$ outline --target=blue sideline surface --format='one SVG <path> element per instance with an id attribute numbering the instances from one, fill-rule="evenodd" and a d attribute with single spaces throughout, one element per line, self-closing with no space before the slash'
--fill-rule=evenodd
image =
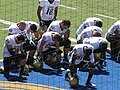
<path id="1" fill-rule="evenodd" d="M 79 82 L 80 86 L 79 84 L 78 88 L 74 88 L 74 89 L 70 87 L 68 82 L 66 81 L 65 80 L 64 76 L 66 72 L 67 71 L 63 71 L 61 72 L 51 68 L 48 66 L 44 64 L 43 70 L 39 72 L 31 71 L 28 76 L 27 79 L 23 79 L 19 77 L 18 78 L 18 73 L 10 73 L 11 76 L 10 76 L 6 78 L 2 75 L 4 74 L 0 74 L 0 90 L 3 89 L 1 90 L 12 89 L 10 90 L 16 89 L 29 90 L 33 90 L 33 88 L 36 88 L 36 90 L 63 90 L 61 89 L 70 90 L 120 90 L 120 64 L 116 62 L 115 61 L 110 59 L 110 55 L 107 54 L 106 56 L 107 60 L 106 72 L 99 71 L 96 69 L 93 77 L 92 80 L 93 83 L 96 84 L 96 87 L 89 87 L 89 88 L 85 86 L 85 82 L 87 78 L 88 72 L 82 72 L 78 71 L 77 74 L 78 74 L 80 79 Z M 0 66 L 1 65 L 4 63 L 0 62 Z M 10 86 L 11 85 L 13 86 Z M 17 86 L 14 86 L 15 85 Z"/>

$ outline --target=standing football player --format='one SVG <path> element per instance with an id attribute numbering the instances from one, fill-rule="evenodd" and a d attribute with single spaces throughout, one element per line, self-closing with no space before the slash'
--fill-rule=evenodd
<path id="1" fill-rule="evenodd" d="M 53 20 L 56 20 L 58 9 L 59 3 L 60 5 L 60 0 L 39 0 L 39 5 L 37 11 L 37 15 L 40 22 L 40 26 L 44 26 L 42 25 L 44 24 L 48 27 Z"/>

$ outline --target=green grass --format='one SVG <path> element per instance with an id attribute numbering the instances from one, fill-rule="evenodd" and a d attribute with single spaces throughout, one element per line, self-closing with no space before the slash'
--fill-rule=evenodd
<path id="1" fill-rule="evenodd" d="M 104 30 L 104 34 L 106 33 L 109 28 L 115 21 L 119 20 L 120 16 L 120 11 L 119 13 L 120 5 L 120 0 L 61 0 L 61 4 L 67 6 L 72 7 L 77 9 L 75 10 L 74 10 L 59 6 L 58 16 L 57 19 L 68 19 L 70 20 L 72 24 L 71 29 L 71 37 L 75 38 L 75 34 L 76 30 L 79 26 L 86 18 L 91 17 L 96 17 L 101 18 L 104 22 L 104 24 L 102 28 Z M 37 14 L 36 13 L 38 5 L 38 0 L 0 0 L 0 19 L 6 20 L 8 21 L 17 22 L 21 20 L 31 20 L 37 22 L 38 22 Z M 0 30 L 0 58 L 2 58 L 2 53 L 4 41 L 4 39 L 7 35 L 7 31 Z M 117 18 L 117 20 L 113 19 L 106 18 L 104 17 L 98 16 L 95 14 L 100 14 Z M 0 29 L 7 28 L 8 26 L 9 25 L 4 25 L 0 23 Z M 104 38 L 104 35 L 103 36 Z"/>

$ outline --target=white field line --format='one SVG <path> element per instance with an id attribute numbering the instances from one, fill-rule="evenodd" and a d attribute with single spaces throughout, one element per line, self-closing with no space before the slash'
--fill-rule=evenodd
<path id="1" fill-rule="evenodd" d="M 2 31 L 7 30 L 8 30 L 8 28 L 2 28 L 4 29 L 0 29 L 0 30 L 4 30 Z"/>
<path id="2" fill-rule="evenodd" d="M 68 9 L 77 10 L 77 8 L 75 8 L 63 5 L 58 5 L 60 6 Z"/>
<path id="3" fill-rule="evenodd" d="M 98 16 L 99 16 L 111 19 L 117 20 L 118 19 L 110 16 L 108 16 L 100 14 L 95 14 Z"/>
<path id="4" fill-rule="evenodd" d="M 14 24 L 14 22 L 12 22 L 0 19 L 0 23 L 8 25 Z M 76 39 L 72 38 L 69 39 L 73 42 L 76 42 Z M 3 30 L 7 30 L 7 28 L 3 28 L 5 29 L 0 29 Z"/>
<path id="5" fill-rule="evenodd" d="M 12 22 L 0 19 L 0 23 L 8 25 L 14 24 L 14 22 Z"/>

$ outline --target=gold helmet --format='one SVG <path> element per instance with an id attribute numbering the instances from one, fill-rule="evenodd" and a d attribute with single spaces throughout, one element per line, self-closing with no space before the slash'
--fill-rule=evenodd
<path id="1" fill-rule="evenodd" d="M 38 29 L 39 34 L 42 36 L 42 34 L 46 32 L 47 28 L 47 26 L 45 25 L 41 27 Z"/>
<path id="2" fill-rule="evenodd" d="M 77 87 L 78 83 L 78 79 L 74 77 L 71 77 L 69 81 L 70 86 L 73 87 Z"/>
<path id="3" fill-rule="evenodd" d="M 26 64 L 24 68 L 23 73 L 27 75 L 29 72 L 29 68 L 27 64 Z"/>
<path id="4" fill-rule="evenodd" d="M 40 70 L 43 66 L 43 62 L 41 60 L 41 62 L 38 60 L 34 60 L 33 65 L 34 70 Z"/>

